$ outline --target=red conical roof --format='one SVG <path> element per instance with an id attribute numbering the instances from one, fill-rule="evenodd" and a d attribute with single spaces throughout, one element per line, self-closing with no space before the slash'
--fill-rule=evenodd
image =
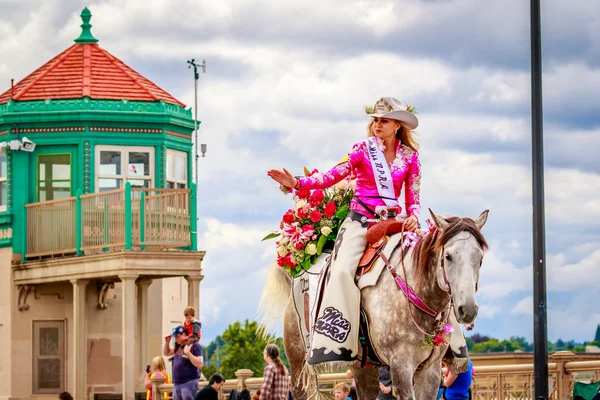
<path id="1" fill-rule="evenodd" d="M 5 103 L 12 98 L 18 101 L 25 101 L 51 99 L 77 99 L 85 96 L 95 99 L 142 101 L 163 101 L 184 107 L 186 106 L 152 82 L 148 80 L 94 43 L 85 43 L 73 45 L 22 80 L 11 89 L 0 95 L 0 104 Z"/>

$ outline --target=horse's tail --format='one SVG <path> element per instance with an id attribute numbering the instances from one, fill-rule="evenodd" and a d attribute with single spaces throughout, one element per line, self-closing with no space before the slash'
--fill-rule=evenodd
<path id="1" fill-rule="evenodd" d="M 291 295 L 292 279 L 290 275 L 274 261 L 269 268 L 258 310 L 259 310 L 260 326 L 262 327 L 261 332 L 265 337 L 282 326 L 284 312 L 291 300 Z"/>

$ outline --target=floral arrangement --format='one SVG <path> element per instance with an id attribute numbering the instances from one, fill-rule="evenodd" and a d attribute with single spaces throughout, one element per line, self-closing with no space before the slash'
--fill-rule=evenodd
<path id="1" fill-rule="evenodd" d="M 412 103 L 407 105 L 405 111 L 409 112 L 413 114 L 416 114 L 416 110 L 413 104 Z M 365 113 L 368 114 L 374 114 L 375 112 L 375 107 L 373 106 L 365 106 Z M 391 106 L 389 110 L 390 112 L 394 111 L 392 107 Z"/>
<path id="2" fill-rule="evenodd" d="M 449 336 L 454 330 L 453 326 L 442 321 L 437 321 L 434 327 L 432 335 L 426 335 L 421 347 L 431 349 L 435 347 L 441 346 L 445 345 L 449 343 Z"/>
<path id="3" fill-rule="evenodd" d="M 280 229 L 269 234 L 263 240 L 278 238 L 276 244 L 277 260 L 278 265 L 286 270 L 293 277 L 305 270 L 309 270 L 323 250 L 334 243 L 340 226 L 348 214 L 350 201 L 353 195 L 353 189 L 349 186 L 343 189 L 335 188 L 310 190 L 302 189 L 292 191 L 295 204 L 294 208 L 287 210 L 283 216 L 280 225 Z"/>

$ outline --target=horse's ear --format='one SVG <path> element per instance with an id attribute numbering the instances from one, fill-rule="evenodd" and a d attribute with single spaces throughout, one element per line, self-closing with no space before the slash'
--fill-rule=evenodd
<path id="1" fill-rule="evenodd" d="M 430 214 L 434 223 L 439 229 L 443 230 L 450 224 L 443 217 L 436 214 L 430 209 L 429 210 Z"/>
<path id="2" fill-rule="evenodd" d="M 487 221 L 489 210 L 484 210 L 486 211 L 483 211 L 475 222 L 475 224 L 480 231 Z"/>

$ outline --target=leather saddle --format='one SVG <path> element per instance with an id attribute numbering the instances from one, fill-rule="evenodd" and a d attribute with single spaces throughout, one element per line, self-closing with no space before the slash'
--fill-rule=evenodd
<path id="1" fill-rule="evenodd" d="M 401 232 L 403 223 L 391 218 L 375 224 L 367 230 L 367 239 L 368 245 L 362 257 L 359 262 L 356 274 L 359 277 L 371 271 L 373 268 L 381 252 L 385 247 L 388 241 L 389 236 Z"/>

